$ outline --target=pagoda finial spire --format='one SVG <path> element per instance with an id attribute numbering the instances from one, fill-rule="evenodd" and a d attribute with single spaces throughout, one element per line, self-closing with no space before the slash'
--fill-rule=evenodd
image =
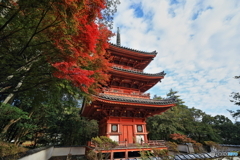
<path id="1" fill-rule="evenodd" d="M 120 38 L 120 31 L 118 26 L 117 29 L 117 42 L 116 42 L 119 47 L 121 45 Z"/>

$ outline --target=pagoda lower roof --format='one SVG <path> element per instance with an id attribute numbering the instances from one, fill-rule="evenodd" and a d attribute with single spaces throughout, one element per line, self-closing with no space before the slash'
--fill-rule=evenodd
<path id="1" fill-rule="evenodd" d="M 115 66 L 112 67 L 114 70 L 121 71 L 129 73 L 138 74 L 139 75 L 150 76 L 155 77 L 164 76 L 167 74 L 163 71 L 158 73 L 153 74 L 151 73 L 146 73 L 135 70 L 126 69 Z"/>
<path id="2" fill-rule="evenodd" d="M 157 52 L 155 51 L 150 52 L 142 51 L 130 48 L 122 46 L 120 46 L 116 44 L 110 43 L 110 45 L 111 45 L 118 48 L 127 50 L 139 53 L 151 55 L 157 55 Z"/>
<path id="3" fill-rule="evenodd" d="M 98 98 L 112 101 L 121 102 L 135 103 L 146 104 L 159 105 L 163 105 L 176 104 L 177 102 L 176 98 L 170 98 L 158 100 L 148 99 L 138 98 L 134 97 L 120 96 L 112 95 L 101 93 L 98 96 Z"/>

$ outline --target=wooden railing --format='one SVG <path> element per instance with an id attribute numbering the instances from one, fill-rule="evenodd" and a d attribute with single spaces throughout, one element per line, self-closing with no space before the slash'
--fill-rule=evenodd
<path id="1" fill-rule="evenodd" d="M 119 144 L 114 148 L 136 148 L 147 147 L 145 148 L 150 147 L 150 148 L 155 147 L 166 147 L 165 142 L 164 140 L 150 140 L 147 142 L 142 141 L 141 143 L 129 143 L 126 141 L 122 141 L 116 142 Z M 90 143 L 89 141 L 88 146 L 95 147 L 93 143 L 91 141 Z"/>
<path id="2" fill-rule="evenodd" d="M 165 143 L 165 141 L 163 140 L 149 140 L 148 143 L 148 145 L 153 146 L 166 146 Z"/>
<path id="3" fill-rule="evenodd" d="M 138 98 L 150 99 L 150 93 L 136 92 L 128 93 L 124 93 L 124 91 L 120 89 L 105 89 L 104 92 L 105 93 L 118 96 L 124 96 Z"/>

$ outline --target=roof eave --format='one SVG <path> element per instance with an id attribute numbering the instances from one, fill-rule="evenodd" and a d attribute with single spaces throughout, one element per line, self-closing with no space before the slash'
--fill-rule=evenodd
<path id="1" fill-rule="evenodd" d="M 110 47 L 116 48 L 123 49 L 123 50 L 135 52 L 140 54 L 149 55 L 154 55 L 154 58 L 157 54 L 156 50 L 151 52 L 142 51 L 130 48 L 122 46 L 117 45 L 112 43 L 110 43 L 110 45 L 109 49 L 113 49 Z"/>

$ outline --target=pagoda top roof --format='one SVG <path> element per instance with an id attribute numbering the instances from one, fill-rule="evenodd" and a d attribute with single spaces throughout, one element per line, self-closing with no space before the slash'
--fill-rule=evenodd
<path id="1" fill-rule="evenodd" d="M 121 49 L 125 49 L 131 51 L 140 53 L 150 55 L 157 55 L 157 54 L 156 50 L 151 52 L 142 51 L 134 49 L 127 47 L 122 46 L 112 43 L 110 43 L 112 46 L 117 47 Z"/>
<path id="2" fill-rule="evenodd" d="M 101 93 L 97 96 L 102 99 L 120 102 L 137 103 L 145 104 L 160 105 L 164 105 L 175 104 L 177 103 L 177 99 L 174 97 L 169 98 L 165 99 L 158 100 L 148 99 L 139 98 L 133 97 L 119 96 L 106 94 L 102 93 Z"/>
<path id="3" fill-rule="evenodd" d="M 115 70 L 126 72 L 131 73 L 138 74 L 139 75 L 143 75 L 156 77 L 160 76 L 164 76 L 167 74 L 163 71 L 158 73 L 153 74 L 151 73 L 146 73 L 136 70 L 127 69 L 118 67 L 116 66 L 111 67 Z"/>

